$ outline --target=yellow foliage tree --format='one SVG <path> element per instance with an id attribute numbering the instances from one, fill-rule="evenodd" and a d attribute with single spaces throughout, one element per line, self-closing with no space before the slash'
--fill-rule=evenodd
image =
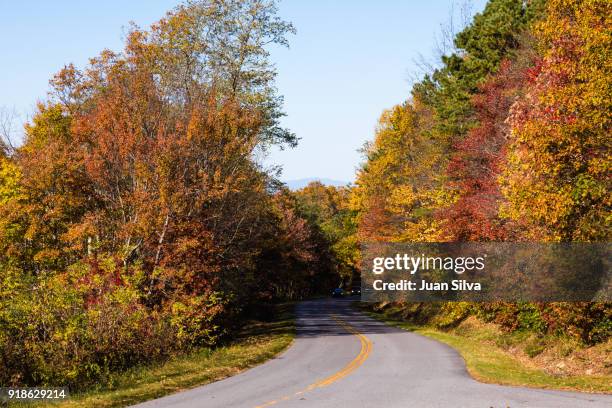
<path id="1" fill-rule="evenodd" d="M 526 224 L 531 232 L 531 239 L 542 239 L 554 241 L 609 241 L 610 235 L 612 198 L 610 194 L 610 140 L 612 121 L 612 4 L 605 0 L 551 0 L 548 5 L 548 17 L 537 25 L 535 32 L 543 56 L 541 62 L 532 69 L 526 95 L 515 103 L 511 110 L 512 137 L 506 171 L 502 177 L 503 191 L 509 202 L 504 210 L 507 215 Z"/>

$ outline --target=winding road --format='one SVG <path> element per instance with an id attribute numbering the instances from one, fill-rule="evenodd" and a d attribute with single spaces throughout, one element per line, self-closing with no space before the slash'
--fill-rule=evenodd
<path id="1" fill-rule="evenodd" d="M 612 407 L 612 395 L 590 394 L 503 386 L 480 383 L 472 379 L 466 371 L 464 362 L 458 353 L 446 345 L 413 333 L 391 327 L 365 316 L 351 307 L 348 299 L 325 299 L 304 302 L 297 306 L 297 338 L 288 350 L 266 363 L 224 380 L 137 405 L 141 408 L 163 407 L 184 408 L 229 408 L 238 407 L 253 408 L 276 407 L 281 408 L 370 407 L 374 408 L 441 407 L 475 407 L 482 408 L 549 407 L 553 408 Z"/>

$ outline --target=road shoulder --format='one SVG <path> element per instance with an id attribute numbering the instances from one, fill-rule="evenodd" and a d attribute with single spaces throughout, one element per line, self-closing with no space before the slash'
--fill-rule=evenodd
<path id="1" fill-rule="evenodd" d="M 398 319 L 383 311 L 375 311 L 360 304 L 354 305 L 369 316 L 392 326 L 434 339 L 450 346 L 460 354 L 465 362 L 468 373 L 475 379 L 481 382 L 495 384 L 547 389 L 612 394 L 612 375 L 552 375 L 522 359 L 517 358 L 510 353 L 497 346 L 476 331 L 469 332 L 458 330 L 452 330 L 444 331 L 431 326 L 417 325 Z"/>

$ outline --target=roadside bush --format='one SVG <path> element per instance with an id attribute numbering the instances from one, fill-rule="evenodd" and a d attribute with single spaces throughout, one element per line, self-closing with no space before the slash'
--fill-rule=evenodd
<path id="1" fill-rule="evenodd" d="M 533 303 L 517 303 L 495 302 L 483 303 L 477 305 L 477 315 L 485 321 L 497 324 L 503 329 L 507 331 L 528 330 L 540 333 L 546 333 L 548 327 L 541 314 L 541 307 Z"/>
<path id="2" fill-rule="evenodd" d="M 391 302 L 372 306 L 375 311 L 384 311 L 387 316 L 417 324 L 430 324 L 442 329 L 454 327 L 470 316 L 475 308 L 474 304 L 467 302 Z"/>
<path id="3" fill-rule="evenodd" d="M 439 314 L 433 319 L 434 324 L 439 328 L 443 329 L 448 328 L 455 327 L 469 316 L 472 312 L 474 308 L 474 304 L 467 302 L 448 302 L 442 304 Z"/>
<path id="4" fill-rule="evenodd" d="M 140 362 L 156 360 L 168 355 L 175 349 L 175 336 L 167 316 L 148 309 L 142 304 L 139 292 L 123 280 L 116 282 L 116 277 L 107 270 L 99 269 L 96 275 L 91 274 L 93 266 L 84 264 L 75 264 L 65 273 L 48 277 L 24 278 L 15 273 L 3 273 L 3 282 L 14 288 L 9 297 L 5 291 L 0 301 L 0 367 L 0 382 L 1 386 L 16 385 L 65 384 L 69 386 L 84 385 L 102 380 L 110 371 L 123 369 Z"/>
<path id="5" fill-rule="evenodd" d="M 515 303 L 501 302 L 476 303 L 464 302 L 414 303 L 394 302 L 374 305 L 372 310 L 383 311 L 391 317 L 400 319 L 417 324 L 429 324 L 441 329 L 448 329 L 456 326 L 469 316 L 474 315 L 486 322 L 495 324 L 507 332 L 514 332 L 523 331 L 533 333 L 539 336 L 547 334 L 573 338 L 587 345 L 591 345 L 607 341 L 612 335 L 612 303 L 592 302 Z M 527 354 L 537 353 L 537 346 Z"/>
<path id="6" fill-rule="evenodd" d="M 229 336 L 237 321 L 237 308 L 233 301 L 233 296 L 224 294 L 220 292 L 213 292 L 207 295 L 188 297 L 172 303 L 171 308 L 171 323 L 181 347 L 189 348 L 195 346 L 212 346 Z"/>
<path id="7" fill-rule="evenodd" d="M 578 339 L 587 344 L 593 344 L 603 342 L 612 337 L 612 303 L 588 302 L 579 302 L 575 303 L 563 302 L 556 302 L 545 305 L 542 318 L 546 321 L 549 328 L 549 332 L 557 334 L 565 334 Z"/>

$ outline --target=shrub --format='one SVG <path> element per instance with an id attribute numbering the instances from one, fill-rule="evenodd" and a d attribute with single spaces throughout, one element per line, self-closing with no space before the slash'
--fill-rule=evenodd
<path id="1" fill-rule="evenodd" d="M 80 263 L 72 266 L 67 272 L 57 275 L 32 278 L 6 271 L 2 274 L 3 283 L 13 290 L 3 292 L 0 298 L 0 366 L 4 367 L 0 372 L 0 382 L 3 386 L 18 385 L 65 384 L 69 386 L 80 386 L 101 381 L 110 371 L 124 369 L 138 363 L 147 362 L 165 357 L 176 349 L 176 336 L 173 332 L 168 317 L 144 306 L 138 289 L 123 281 L 119 284 L 115 283 L 114 271 L 101 269 L 97 275 L 91 274 L 91 266 Z"/>
<path id="2" fill-rule="evenodd" d="M 236 321 L 237 308 L 233 303 L 233 296 L 229 296 L 219 292 L 213 292 L 207 295 L 188 297 L 176 301 L 171 304 L 171 324 L 177 335 L 177 339 L 182 347 L 204 346 L 213 346 L 229 335 Z"/>
<path id="3" fill-rule="evenodd" d="M 439 315 L 434 319 L 435 325 L 439 328 L 448 328 L 455 327 L 470 315 L 474 308 L 474 304 L 467 302 L 449 302 L 442 304 Z"/>

